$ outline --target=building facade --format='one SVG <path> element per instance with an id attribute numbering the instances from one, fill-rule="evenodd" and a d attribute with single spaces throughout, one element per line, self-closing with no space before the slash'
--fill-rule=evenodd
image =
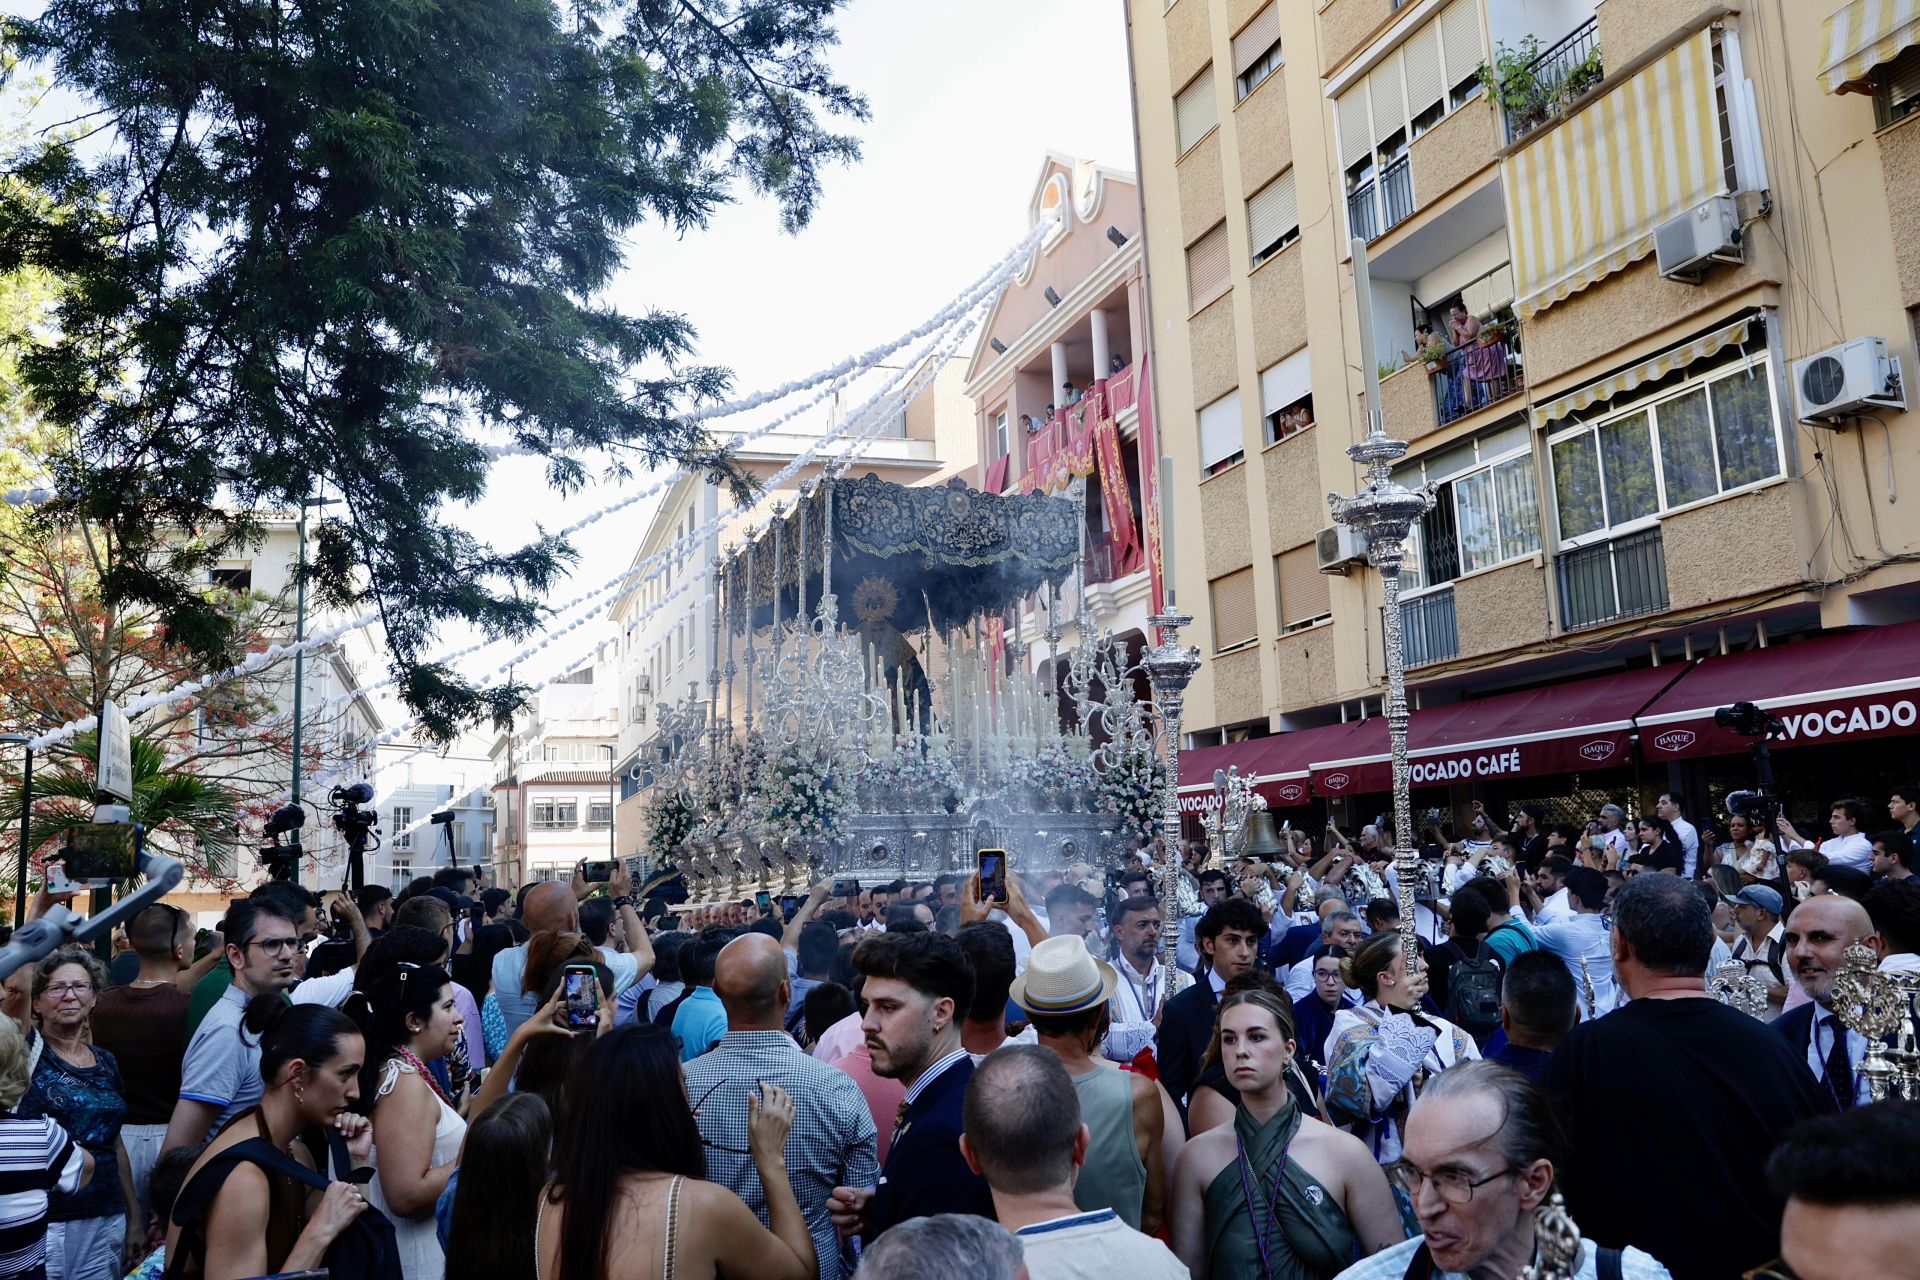
<path id="1" fill-rule="evenodd" d="M 447 749 L 418 750 L 424 743 L 403 741 L 379 746 L 375 804 L 380 814 L 381 849 L 368 861 L 367 882 L 387 884 L 397 893 L 412 879 L 449 866 L 486 868 L 497 873 L 494 862 L 492 787 L 495 766 L 488 753 L 493 736 L 476 729 L 460 736 Z"/>
<path id="2" fill-rule="evenodd" d="M 1243 763 L 1298 821 L 1368 821 L 1385 806 L 1381 590 L 1360 546 L 1330 522 L 1325 496 L 1362 483 L 1345 450 L 1365 434 L 1362 368 L 1375 366 L 1388 434 L 1411 443 L 1398 477 L 1431 487 L 1437 502 L 1410 539 L 1403 591 L 1417 808 L 1558 797 L 1570 819 L 1601 794 L 1635 804 L 1677 787 L 1698 807 L 1754 778 L 1740 739 L 1697 727 L 1711 697 L 1842 724 L 1815 754 L 1776 739 L 1775 764 L 1797 805 L 1887 787 L 1920 765 L 1897 703 L 1918 663 L 1893 652 L 1920 611 L 1920 524 L 1895 500 L 1920 478 L 1920 419 L 1902 407 L 1917 361 L 1911 308 L 1920 302 L 1912 52 L 1887 7 L 1864 0 L 1734 8 L 1690 0 L 1177 0 L 1129 5 L 1156 404 L 1175 479 L 1178 598 L 1206 660 L 1185 702 L 1195 746 L 1190 794 L 1218 763 Z M 1351 242 L 1365 244 L 1367 286 L 1360 295 Z M 1885 695 L 1884 720 L 1852 709 Z"/>
<path id="3" fill-rule="evenodd" d="M 568 879 L 580 860 L 610 860 L 615 798 L 611 765 L 619 730 L 618 664 L 613 645 L 608 643 L 589 661 L 537 692 L 515 716 L 510 730 L 496 735 L 489 753 L 494 766 L 492 859 L 500 884 L 517 885 L 536 880 Z"/>
<path id="4" fill-rule="evenodd" d="M 1136 355 L 1144 349 L 1144 283 L 1139 194 L 1131 173 L 1056 153 L 1044 160 L 1027 209 L 1032 222 L 1054 215 L 1061 219 L 998 298 L 969 361 L 965 391 L 974 406 L 979 463 L 972 481 L 984 491 L 1003 493 L 1039 491 L 1067 496 L 1082 506 L 1087 551 L 1084 568 L 1053 600 L 1031 599 L 1017 622 L 1028 668 L 1046 675 L 1055 658 L 1044 638 L 1053 625 L 1063 652 L 1077 643 L 1082 600 L 1097 632 L 1110 632 L 1137 647 L 1144 642 L 1157 568 L 1157 512 L 1142 500 L 1151 490 L 1155 454 L 1150 412 L 1143 432 L 1149 369 Z"/>

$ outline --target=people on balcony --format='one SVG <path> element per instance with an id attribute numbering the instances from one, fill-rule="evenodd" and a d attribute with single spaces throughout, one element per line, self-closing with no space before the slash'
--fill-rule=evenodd
<path id="1" fill-rule="evenodd" d="M 1045 424 L 1044 420 L 1037 420 L 1031 415 L 1023 413 L 1020 417 L 1020 424 L 1025 434 L 1030 435 L 1036 434 L 1044 428 Z"/>
<path id="2" fill-rule="evenodd" d="M 1062 404 L 1068 407 L 1078 404 L 1083 398 L 1084 393 L 1077 389 L 1070 380 L 1062 384 Z"/>
<path id="3" fill-rule="evenodd" d="M 1128 365 L 1128 360 L 1124 355 L 1116 353 L 1111 356 L 1107 376 L 1111 377 L 1116 376 L 1125 370 Z"/>
<path id="4" fill-rule="evenodd" d="M 1469 314 L 1463 306 L 1457 304 L 1450 310 L 1449 329 L 1453 346 L 1467 351 L 1463 367 L 1467 387 L 1462 389 L 1464 405 L 1474 408 L 1480 407 L 1505 394 L 1494 387 L 1507 376 L 1506 347 L 1497 330 L 1487 334 L 1481 321 Z"/>

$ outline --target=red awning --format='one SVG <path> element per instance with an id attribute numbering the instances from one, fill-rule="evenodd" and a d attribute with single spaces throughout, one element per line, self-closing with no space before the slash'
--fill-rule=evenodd
<path id="1" fill-rule="evenodd" d="M 1715 725 L 1714 710 L 1741 701 L 1752 701 L 1781 719 L 1787 728 L 1773 745 L 1784 747 L 1890 736 L 1914 732 L 1920 721 L 1920 623 L 1904 623 L 1822 635 L 1807 640 L 1701 660 L 1638 717 L 1643 759 L 1656 763 L 1699 756 L 1739 753 L 1753 741 Z"/>
<path id="2" fill-rule="evenodd" d="M 1183 812 L 1196 813 L 1212 812 L 1216 802 L 1212 784 L 1214 771 L 1236 766 L 1242 775 L 1250 776 L 1272 810 L 1306 806 L 1312 799 L 1309 783 L 1309 763 L 1317 753 L 1325 753 L 1359 727 L 1357 723 L 1335 725 L 1285 732 L 1247 741 L 1181 752 L 1180 802 Z"/>
<path id="3" fill-rule="evenodd" d="M 1624 764 L 1631 758 L 1630 735 L 1635 714 L 1684 673 L 1678 667 L 1636 669 L 1418 711 L 1410 717 L 1409 762 L 1413 786 L 1565 773 Z M 1360 726 L 1364 731 L 1343 755 L 1316 755 L 1310 768 L 1315 793 L 1333 796 L 1390 790 L 1392 784 L 1387 721 L 1376 716 Z"/>

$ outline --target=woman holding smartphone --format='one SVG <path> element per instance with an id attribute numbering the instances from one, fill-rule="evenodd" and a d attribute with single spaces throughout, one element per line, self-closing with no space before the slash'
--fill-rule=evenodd
<path id="1" fill-rule="evenodd" d="M 435 1233 L 434 1206 L 458 1164 L 467 1125 L 426 1066 L 427 1061 L 451 1054 L 463 1028 L 449 976 L 442 968 L 402 962 L 379 976 L 358 1003 L 362 1006 L 367 1050 L 360 1081 L 360 1106 L 370 1113 L 373 1125 L 375 1174 L 368 1199 L 393 1221 L 405 1280 L 442 1280 L 446 1263 Z"/>
<path id="2" fill-rule="evenodd" d="M 792 1189 L 783 1154 L 795 1112 L 790 1096 L 769 1084 L 753 1095 L 749 1137 L 753 1161 L 766 1193 L 772 1230 L 766 1229 L 733 1191 L 706 1181 L 702 1143 L 689 1106 L 663 1104 L 663 1100 L 685 1098 L 684 1078 L 670 1032 L 651 1025 L 630 1024 L 596 1040 L 580 1065 L 581 1087 L 592 1103 L 575 1107 L 560 1129 L 556 1176 L 542 1197 L 535 1238 L 538 1275 L 544 1280 L 711 1280 L 724 1276 L 763 1280 L 815 1280 L 815 1249 Z"/>

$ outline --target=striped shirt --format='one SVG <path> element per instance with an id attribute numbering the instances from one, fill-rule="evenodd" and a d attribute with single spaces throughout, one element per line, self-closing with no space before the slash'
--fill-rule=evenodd
<path id="1" fill-rule="evenodd" d="M 49 1193 L 53 1191 L 71 1195 L 79 1190 L 84 1169 L 84 1153 L 57 1122 L 49 1117 L 26 1119 L 0 1116 L 0 1275 L 21 1280 L 45 1280 L 45 1246 Z"/>

